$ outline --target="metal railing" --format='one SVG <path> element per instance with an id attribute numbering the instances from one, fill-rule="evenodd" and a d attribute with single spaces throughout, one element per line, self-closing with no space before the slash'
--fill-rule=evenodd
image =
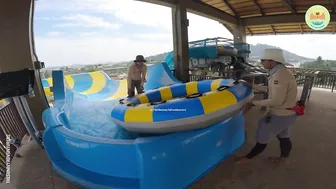
<path id="1" fill-rule="evenodd" d="M 298 84 L 298 86 L 303 86 L 303 89 L 301 94 L 300 101 L 304 103 L 307 103 L 309 100 L 315 77 L 315 74 L 306 74 L 302 75 L 296 75 L 296 79 Z M 268 83 L 267 84 L 268 78 L 267 80 L 267 75 L 263 74 L 258 74 L 254 75 L 250 75 L 247 77 L 250 77 L 250 82 L 252 82 L 255 84 L 264 84 L 266 87 Z M 217 79 L 218 77 L 205 76 L 195 75 L 190 75 L 190 81 L 200 81 L 206 79 Z M 264 94 L 264 98 L 267 98 L 267 93 L 262 92 L 259 94 Z M 222 78 L 227 79 L 229 78 L 222 77 Z"/>
<path id="2" fill-rule="evenodd" d="M 299 74 L 312 73 L 323 73 L 332 74 L 336 74 L 336 71 L 333 71 L 324 69 L 308 68 L 302 68 L 292 67 L 288 67 L 288 71 L 289 70 L 294 74 L 301 73 Z"/>
<path id="3" fill-rule="evenodd" d="M 333 92 L 335 88 L 336 84 L 336 74 L 330 73 L 320 73 L 316 74 L 310 73 L 315 76 L 313 82 L 312 87 L 318 88 L 329 89 Z M 298 85 L 303 85 L 304 80 L 307 74 L 305 74 L 299 73 L 295 75 Z"/>
<path id="4" fill-rule="evenodd" d="M 7 140 L 7 136 L 10 136 L 11 141 L 10 142 L 10 161 L 11 161 L 16 153 L 18 145 L 19 145 L 23 137 L 24 137 L 27 132 L 26 128 L 13 101 L 8 99 L 8 103 L 0 108 L 0 184 L 5 179 L 6 175 L 6 166 L 7 154 L 6 150 L 7 150 L 6 146 L 8 142 Z"/>
<path id="5" fill-rule="evenodd" d="M 265 83 L 267 80 L 267 75 L 262 73 L 255 72 L 251 74 L 245 74 L 247 73 L 243 70 L 236 70 L 228 69 L 224 71 L 218 76 L 209 75 L 203 74 L 191 74 L 189 75 L 190 79 L 190 81 L 199 81 L 209 79 L 221 79 L 238 78 L 247 79 L 256 84 L 257 84 Z"/>
<path id="6" fill-rule="evenodd" d="M 299 86 L 303 86 L 307 75 L 314 76 L 312 87 L 317 88 L 330 89 L 332 93 L 335 90 L 336 86 L 336 72 L 324 71 L 318 71 L 311 69 L 307 69 L 306 72 L 294 72 L 294 75 L 296 79 L 298 87 Z M 225 70 L 225 71 L 221 73 L 221 76 L 215 76 L 204 74 L 190 74 L 190 81 L 199 81 L 209 79 L 215 79 L 222 78 L 226 79 L 230 78 L 234 78 L 234 77 L 238 71 L 229 70 Z M 264 75 L 260 74 L 258 76 L 258 74 L 254 76 L 251 76 L 256 84 L 263 83 L 265 83 L 267 80 Z M 301 69 L 295 69 L 298 70 L 303 70 Z"/>
<path id="7" fill-rule="evenodd" d="M 331 89 L 332 93 L 335 87 L 336 79 L 336 75 L 317 74 L 315 77 L 314 84 L 313 82 L 313 87 L 328 89 Z"/>
<path id="8" fill-rule="evenodd" d="M 2 108 L 0 110 L 0 128 L 6 135 L 10 135 L 12 137 L 10 138 L 18 139 L 22 139 L 27 132 L 27 131 L 24 124 L 21 119 L 19 114 L 14 103 L 11 100 L 10 103 Z M 1 137 L 0 139 L 1 141 Z"/>

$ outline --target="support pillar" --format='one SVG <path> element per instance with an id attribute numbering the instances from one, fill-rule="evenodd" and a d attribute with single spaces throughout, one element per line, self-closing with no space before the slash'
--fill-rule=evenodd
<path id="1" fill-rule="evenodd" d="M 32 10 L 33 0 L 5 0 L 1 2 L 0 11 L 0 66 L 1 72 L 5 72 L 21 70 L 26 68 L 35 69 L 34 63 L 36 60 L 33 50 L 32 25 L 31 26 Z M 27 99 L 28 103 L 39 129 L 41 130 L 45 129 L 42 123 L 42 112 L 46 107 L 46 103 L 42 100 L 45 99 L 43 88 L 41 92 L 41 81 L 38 77 L 35 82 L 35 97 Z"/>
<path id="2" fill-rule="evenodd" d="M 235 43 L 246 43 L 246 38 L 245 25 L 241 19 L 236 26 L 233 32 L 234 42 Z"/>
<path id="3" fill-rule="evenodd" d="M 190 78 L 189 73 L 189 55 L 188 32 L 188 27 L 189 23 L 187 17 L 187 11 L 185 3 L 181 0 L 179 0 L 176 5 L 173 6 L 172 10 L 173 40 L 174 48 L 173 53 L 174 51 L 174 57 L 175 75 L 177 79 L 183 82 L 189 82 Z"/>

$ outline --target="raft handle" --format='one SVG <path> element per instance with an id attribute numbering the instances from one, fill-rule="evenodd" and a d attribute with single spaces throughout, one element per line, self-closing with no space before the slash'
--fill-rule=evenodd
<path id="1" fill-rule="evenodd" d="M 226 88 L 230 88 L 230 86 L 222 85 L 223 86 L 219 86 L 217 89 L 217 91 L 222 91 L 228 89 Z"/>
<path id="2" fill-rule="evenodd" d="M 186 98 L 188 99 L 201 97 L 203 95 L 200 93 L 193 93 L 195 94 L 188 95 Z"/>
<path id="3" fill-rule="evenodd" d="M 155 102 L 151 102 L 150 105 L 157 105 L 166 103 L 168 101 L 164 100 L 166 101 Z"/>
<path id="4" fill-rule="evenodd" d="M 128 103 L 127 106 L 131 106 L 134 107 L 138 104 L 132 103 Z"/>
<path id="5" fill-rule="evenodd" d="M 119 102 L 120 104 L 124 104 L 124 100 L 126 99 L 120 99 Z"/>

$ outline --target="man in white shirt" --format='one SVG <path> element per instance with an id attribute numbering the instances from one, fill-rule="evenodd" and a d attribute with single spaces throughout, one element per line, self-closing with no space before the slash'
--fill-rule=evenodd
<path id="1" fill-rule="evenodd" d="M 128 86 L 128 97 L 131 97 L 135 95 L 135 87 L 136 89 L 138 94 L 140 94 L 144 92 L 144 83 L 146 82 L 146 78 L 147 66 L 145 63 L 146 61 L 142 55 L 137 55 L 135 60 L 133 64 L 131 64 L 128 70 L 127 84 Z"/>
<path id="2" fill-rule="evenodd" d="M 261 62 L 265 69 L 269 69 L 270 71 L 268 82 L 268 88 L 261 86 L 246 83 L 251 86 L 256 90 L 268 92 L 268 99 L 263 100 L 253 101 L 247 105 L 247 109 L 249 109 L 253 106 L 267 107 L 266 114 L 259 122 L 258 126 L 256 144 L 249 154 L 243 157 L 236 158 L 236 162 L 242 163 L 246 162 L 259 154 L 264 150 L 272 138 L 277 137 L 280 142 L 280 157 L 272 158 L 270 159 L 282 162 L 286 162 L 292 148 L 292 144 L 290 138 L 290 132 L 293 124 L 297 117 L 296 113 L 290 109 L 296 105 L 297 101 L 297 86 L 295 77 L 292 74 L 285 66 L 285 61 L 282 49 L 265 49 L 264 56 L 261 60 Z"/>

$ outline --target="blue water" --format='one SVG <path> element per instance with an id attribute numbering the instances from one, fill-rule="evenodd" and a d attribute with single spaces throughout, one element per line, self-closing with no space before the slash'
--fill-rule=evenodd
<path id="1" fill-rule="evenodd" d="M 136 133 L 132 133 L 127 131 L 121 127 L 117 126 L 111 119 L 111 112 L 113 108 L 116 104 L 119 104 L 118 100 L 106 101 L 88 101 L 77 96 L 73 101 L 73 103 L 70 112 L 70 118 L 69 116 L 70 123 L 68 127 L 75 132 L 91 136 L 100 138 L 119 139 L 134 139 L 141 136 L 146 136 Z"/>
<path id="2" fill-rule="evenodd" d="M 112 120 L 111 113 L 115 105 L 119 104 L 119 99 L 104 101 L 104 99 L 113 95 L 119 86 L 119 81 L 113 80 L 108 80 L 105 87 L 99 93 L 87 95 L 80 95 L 77 93 L 87 90 L 94 84 L 88 73 L 74 75 L 73 77 L 75 82 L 73 89 L 66 88 L 67 94 L 65 99 L 67 103 L 65 107 L 67 113 L 69 124 L 66 125 L 69 129 L 77 133 L 99 138 L 116 139 L 133 139 L 146 136 L 154 136 L 152 135 L 147 135 L 136 133 L 132 133 L 127 131 L 121 127 L 117 126 Z M 145 85 L 145 90 L 149 90 L 155 88 L 178 83 L 180 82 L 171 74 L 167 64 L 163 63 L 159 63 L 148 67 L 147 82 Z M 58 94 L 62 92 L 64 87 L 62 84 L 60 87 L 56 86 L 61 82 L 57 82 L 54 88 L 55 91 L 59 91 Z M 63 78 L 56 77 L 53 81 L 63 80 Z"/>

